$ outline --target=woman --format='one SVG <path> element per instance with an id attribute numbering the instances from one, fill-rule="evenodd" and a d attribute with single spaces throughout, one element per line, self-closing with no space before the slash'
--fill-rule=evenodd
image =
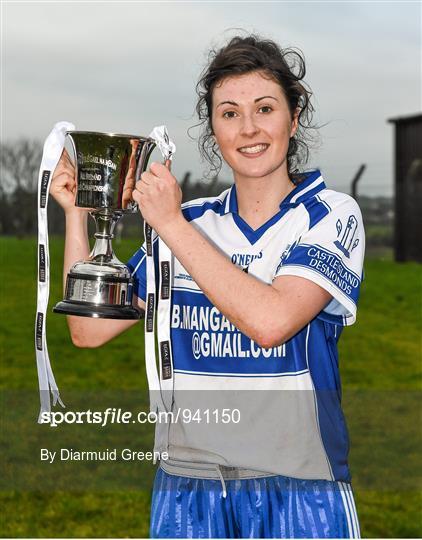
<path id="1" fill-rule="evenodd" d="M 201 404 L 223 403 L 230 412 L 238 407 L 243 415 L 240 427 L 234 420 L 227 429 L 176 422 L 167 432 L 168 461 L 162 461 L 156 477 L 152 505 L 151 535 L 155 537 L 359 537 L 359 529 L 347 465 L 348 439 L 340 404 L 337 342 L 343 326 L 354 323 L 364 254 L 364 234 L 361 215 L 356 202 L 346 195 L 326 189 L 320 172 L 295 173 L 311 111 L 310 94 L 302 81 L 305 69 L 302 58 L 296 53 L 281 50 L 274 42 L 251 36 L 234 38 L 213 56 L 200 81 L 197 110 L 205 125 L 201 148 L 209 158 L 221 156 L 233 171 L 234 185 L 219 196 L 181 204 L 181 190 L 167 166 L 153 162 L 137 184 L 133 196 L 138 203 L 143 216 L 170 249 L 174 257 L 171 330 L 174 375 L 175 405 L 183 410 L 199 400 L 189 389 L 213 390 L 201 393 Z M 65 154 L 56 172 L 51 191 L 66 211 L 65 277 L 72 263 L 88 256 L 85 212 L 73 206 L 74 170 Z M 80 347 L 98 347 L 136 323 L 68 317 L 73 342 Z M 145 248 L 141 248 L 130 261 L 137 289 L 136 304 L 145 309 Z"/>

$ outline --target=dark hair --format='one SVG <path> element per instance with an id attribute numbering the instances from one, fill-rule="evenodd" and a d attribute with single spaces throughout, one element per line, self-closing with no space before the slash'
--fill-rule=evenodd
<path id="1" fill-rule="evenodd" d="M 235 36 L 223 47 L 218 50 L 212 49 L 209 54 L 208 64 L 202 72 L 196 87 L 198 98 L 196 110 L 200 121 L 198 125 L 203 126 L 203 130 L 199 137 L 198 146 L 201 156 L 211 164 L 210 174 L 218 174 L 222 165 L 222 159 L 216 142 L 214 138 L 211 119 L 212 115 L 212 93 L 216 85 L 226 77 L 248 73 L 256 71 L 261 71 L 280 85 L 287 100 L 292 117 L 298 107 L 300 111 L 298 117 L 298 128 L 295 135 L 290 140 L 287 156 L 287 165 L 288 173 L 291 177 L 297 170 L 298 165 L 306 163 L 309 156 L 309 143 L 313 138 L 308 131 L 315 128 L 311 125 L 312 115 L 314 109 L 310 101 L 312 93 L 309 88 L 303 81 L 306 72 L 303 54 L 298 50 L 291 48 L 282 49 L 272 40 L 262 39 L 256 35 L 248 35 L 247 37 Z"/>

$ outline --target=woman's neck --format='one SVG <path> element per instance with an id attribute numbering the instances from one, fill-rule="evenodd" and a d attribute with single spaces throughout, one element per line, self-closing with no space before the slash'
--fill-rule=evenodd
<path id="1" fill-rule="evenodd" d="M 261 178 L 239 177 L 235 175 L 236 192 L 238 205 L 238 211 L 243 220 L 255 230 L 265 223 L 279 211 L 279 206 L 282 201 L 295 187 L 291 181 L 287 173 L 287 169 L 283 169 L 281 173 L 279 169 L 266 176 Z"/>

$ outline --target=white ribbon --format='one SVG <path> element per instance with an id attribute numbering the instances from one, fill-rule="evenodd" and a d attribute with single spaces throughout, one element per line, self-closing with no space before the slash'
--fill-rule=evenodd
<path id="1" fill-rule="evenodd" d="M 44 144 L 38 180 L 38 278 L 37 301 L 37 310 L 35 322 L 35 343 L 41 407 L 38 422 L 42 424 L 42 413 L 51 411 L 50 392 L 51 390 L 54 406 L 58 401 L 64 408 L 51 366 L 47 347 L 46 334 L 46 315 L 49 297 L 50 273 L 49 245 L 48 232 L 48 218 L 47 211 L 50 183 L 64 146 L 66 132 L 76 129 L 73 124 L 64 121 L 56 123 Z"/>
<path id="2" fill-rule="evenodd" d="M 154 412 L 167 411 L 172 410 L 173 400 L 174 379 L 173 372 L 173 359 L 170 332 L 172 271 L 172 254 L 167 245 L 158 237 L 160 283 L 158 297 L 156 302 L 156 281 L 153 248 L 157 235 L 147 223 L 145 223 L 146 261 L 147 286 L 145 328 L 145 351 L 146 369 L 150 393 L 150 410 Z M 170 140 L 165 126 L 155 127 L 150 135 L 155 141 L 161 152 L 164 160 L 171 160 L 176 150 L 175 144 Z M 157 364 L 155 346 L 155 310 L 157 314 L 157 334 L 159 358 L 159 370 L 157 373 Z M 168 430 L 167 437 L 163 440 L 156 440 L 156 449 L 162 452 L 168 448 Z"/>
<path id="3" fill-rule="evenodd" d="M 157 335 L 159 356 L 161 393 L 164 404 L 165 410 L 168 411 L 172 410 L 173 400 L 174 380 L 173 371 L 173 358 L 171 340 L 171 288 L 173 271 L 172 266 L 172 255 L 170 250 L 164 242 L 159 237 L 159 255 L 160 283 L 157 313 Z"/>
<path id="4" fill-rule="evenodd" d="M 163 126 L 158 126 L 153 129 L 149 136 L 150 138 L 154 139 L 163 156 L 164 160 L 171 160 L 173 155 L 176 151 L 176 147 L 174 143 L 169 138 L 166 126 L 162 125 Z"/>
<path id="5" fill-rule="evenodd" d="M 156 365 L 155 344 L 155 324 L 156 302 L 156 288 L 154 256 L 153 252 L 157 237 L 155 232 L 145 221 L 144 226 L 144 231 L 146 246 L 146 301 L 145 326 L 145 353 L 146 371 L 150 395 L 150 411 L 155 412 L 162 409 L 159 398 L 160 396 L 160 383 Z"/>

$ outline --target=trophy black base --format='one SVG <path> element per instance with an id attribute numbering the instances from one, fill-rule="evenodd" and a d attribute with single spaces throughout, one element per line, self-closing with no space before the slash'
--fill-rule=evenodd
<path id="1" fill-rule="evenodd" d="M 113 319 L 134 320 L 138 320 L 144 316 L 144 311 L 138 308 L 131 306 L 122 306 L 98 305 L 91 303 L 79 302 L 75 302 L 63 300 L 55 305 L 52 312 L 63 314 L 95 318 Z"/>

